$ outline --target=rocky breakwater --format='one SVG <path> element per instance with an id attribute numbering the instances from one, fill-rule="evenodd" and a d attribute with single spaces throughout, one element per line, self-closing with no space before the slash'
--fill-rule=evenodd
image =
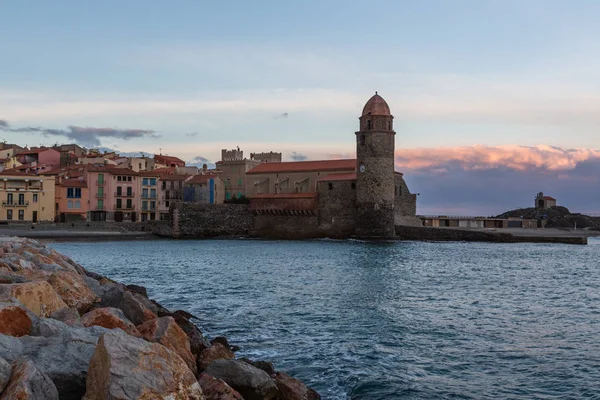
<path id="1" fill-rule="evenodd" d="M 269 362 L 235 358 L 236 349 L 221 336 L 208 341 L 192 321 L 194 317 L 184 311 L 170 311 L 148 298 L 144 287 L 122 284 L 86 270 L 69 258 L 30 239 L 1 237 L 0 242 L 0 400 L 17 399 L 82 399 L 91 400 L 114 399 L 215 399 L 277 399 L 281 400 L 320 399 L 319 395 L 300 381 L 284 373 L 275 371 Z"/>

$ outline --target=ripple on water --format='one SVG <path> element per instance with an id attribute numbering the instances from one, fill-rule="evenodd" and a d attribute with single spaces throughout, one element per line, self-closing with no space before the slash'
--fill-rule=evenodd
<path id="1" fill-rule="evenodd" d="M 54 243 L 50 245 L 91 269 L 123 282 L 146 286 L 150 296 L 170 308 L 184 308 L 200 318 L 203 331 L 210 336 L 224 335 L 243 348 L 239 355 L 274 361 L 276 366 L 309 383 L 327 399 L 536 398 L 600 398 L 600 311 L 600 241 L 592 238 L 588 246 L 533 244 L 440 243 L 370 243 L 358 241 L 316 241 L 294 242 L 237 240 L 74 243 Z"/>

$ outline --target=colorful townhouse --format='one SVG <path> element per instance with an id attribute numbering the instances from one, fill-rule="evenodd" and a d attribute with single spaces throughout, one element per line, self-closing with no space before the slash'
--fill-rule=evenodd
<path id="1" fill-rule="evenodd" d="M 2 211 L 0 214 L 0 221 L 5 222 L 11 222 L 15 221 L 35 223 L 45 221 L 54 221 L 55 215 L 55 176 L 37 176 L 33 174 L 22 173 L 16 172 L 4 171 L 0 173 L 0 199 L 2 199 Z"/>
<path id="2" fill-rule="evenodd" d="M 61 166 L 61 153 L 53 148 L 40 147 L 42 148 L 33 148 L 19 152 L 12 156 L 9 162 L 9 168 L 14 169 L 20 172 L 39 174 L 45 172 L 53 170 Z"/>
<path id="3" fill-rule="evenodd" d="M 207 204 L 222 204 L 225 199 L 225 186 L 223 180 L 219 177 L 215 175 L 196 175 L 185 182 L 183 201 L 188 202 L 193 202 Z"/>

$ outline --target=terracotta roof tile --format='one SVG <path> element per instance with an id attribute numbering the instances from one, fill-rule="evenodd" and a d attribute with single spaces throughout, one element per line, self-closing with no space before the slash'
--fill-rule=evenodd
<path id="1" fill-rule="evenodd" d="M 326 171 L 346 170 L 355 171 L 356 165 L 356 159 L 340 159 L 338 160 L 301 161 L 297 162 L 265 163 L 262 163 L 247 172 L 247 174 L 281 173 L 288 172 L 303 172 Z"/>
<path id="2" fill-rule="evenodd" d="M 70 179 L 63 181 L 60 185 L 60 186 L 67 187 L 72 187 L 87 188 L 87 184 L 85 181 L 77 179 Z"/>

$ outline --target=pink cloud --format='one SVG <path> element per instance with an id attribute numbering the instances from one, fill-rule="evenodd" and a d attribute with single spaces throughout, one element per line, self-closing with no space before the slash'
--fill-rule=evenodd
<path id="1" fill-rule="evenodd" d="M 550 171 L 562 171 L 574 169 L 579 163 L 593 159 L 600 159 L 600 151 L 591 149 L 565 149 L 544 145 L 530 147 L 513 145 L 507 146 L 491 146 L 476 145 L 472 146 L 428 148 L 402 149 L 396 151 L 396 166 L 401 169 L 420 169 L 437 170 L 450 163 L 456 164 L 465 170 L 483 170 L 501 168 L 508 168 L 519 171 L 538 169 Z"/>

